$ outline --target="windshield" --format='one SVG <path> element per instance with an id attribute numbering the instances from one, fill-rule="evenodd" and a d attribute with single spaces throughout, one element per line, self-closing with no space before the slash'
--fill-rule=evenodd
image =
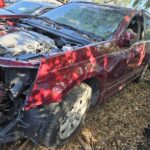
<path id="1" fill-rule="evenodd" d="M 77 29 L 86 31 L 102 37 L 107 38 L 116 30 L 119 24 L 123 18 L 123 16 L 119 11 L 119 13 L 115 10 L 110 9 L 112 8 L 106 7 L 104 5 L 104 7 L 92 4 L 82 3 L 69 3 L 69 4 L 59 7 L 46 13 L 42 15 L 42 17 L 46 17 L 54 21 L 59 23 L 66 24 L 73 27 Z"/>
<path id="2" fill-rule="evenodd" d="M 41 7 L 41 6 L 42 5 L 31 2 L 21 1 L 23 2 L 18 2 L 11 5 L 7 7 L 4 8 L 7 10 L 13 12 L 16 14 L 24 14 L 28 15 L 31 14 Z"/>

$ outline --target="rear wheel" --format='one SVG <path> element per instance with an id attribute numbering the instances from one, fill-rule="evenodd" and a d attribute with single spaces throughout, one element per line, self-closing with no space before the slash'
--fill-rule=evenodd
<path id="1" fill-rule="evenodd" d="M 149 67 L 149 63 L 147 63 L 144 67 L 144 69 L 143 69 L 141 74 L 140 75 L 136 80 L 136 82 L 141 82 L 144 78 L 146 74 L 146 72 L 147 72 Z"/>
<path id="2" fill-rule="evenodd" d="M 74 87 L 65 97 L 62 102 L 57 107 L 55 112 L 54 113 L 54 117 L 49 119 L 45 135 L 43 139 L 43 144 L 47 147 L 57 147 L 57 146 L 65 144 L 68 140 L 69 138 L 73 136 L 76 131 L 77 131 L 84 120 L 87 112 L 90 106 L 91 102 L 92 91 L 90 87 L 86 84 L 85 83 L 81 83 L 80 85 Z"/>

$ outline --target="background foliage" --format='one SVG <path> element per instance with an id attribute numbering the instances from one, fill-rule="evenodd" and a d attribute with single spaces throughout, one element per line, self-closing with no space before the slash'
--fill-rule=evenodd
<path id="1" fill-rule="evenodd" d="M 150 0 L 82 0 L 85 1 L 92 1 L 98 3 L 106 4 L 110 3 L 108 4 L 113 4 L 121 6 L 130 7 L 143 8 L 147 8 L 145 9 L 150 8 Z M 59 0 L 62 1 L 64 3 L 68 2 L 70 0 Z"/>

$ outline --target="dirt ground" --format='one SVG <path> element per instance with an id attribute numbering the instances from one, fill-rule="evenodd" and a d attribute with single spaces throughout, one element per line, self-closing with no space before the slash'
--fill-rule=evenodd
<path id="1" fill-rule="evenodd" d="M 85 125 L 81 129 L 77 135 L 75 135 L 73 139 L 66 145 L 58 149 L 61 150 L 136 150 L 138 145 L 142 145 L 145 143 L 145 139 L 143 135 L 145 129 L 150 123 L 150 72 L 148 72 L 143 82 L 139 83 L 132 83 L 108 100 L 105 104 L 101 106 L 97 106 L 94 108 L 90 109 L 89 113 L 88 113 Z M 9 149 L 30 150 L 48 150 L 41 146 L 35 146 L 28 139 L 19 149 L 18 144 L 12 144 L 4 148 L 5 150 Z M 139 150 L 150 150 L 150 147 L 143 149 L 140 146 Z"/>

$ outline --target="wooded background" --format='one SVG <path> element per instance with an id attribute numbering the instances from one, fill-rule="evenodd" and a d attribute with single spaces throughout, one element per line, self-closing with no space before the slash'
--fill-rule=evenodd
<path id="1" fill-rule="evenodd" d="M 146 8 L 150 8 L 150 0 L 89 0 L 97 3 L 98 3 L 113 4 L 121 6 L 130 7 Z M 64 3 L 66 3 L 70 0 L 59 0 L 62 1 Z"/>

